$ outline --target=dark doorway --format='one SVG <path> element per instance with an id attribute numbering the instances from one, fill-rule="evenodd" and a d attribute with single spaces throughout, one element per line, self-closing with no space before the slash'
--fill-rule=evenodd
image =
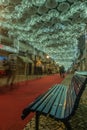
<path id="1" fill-rule="evenodd" d="M 32 63 L 29 63 L 28 66 L 28 75 L 31 75 L 32 73 Z"/>

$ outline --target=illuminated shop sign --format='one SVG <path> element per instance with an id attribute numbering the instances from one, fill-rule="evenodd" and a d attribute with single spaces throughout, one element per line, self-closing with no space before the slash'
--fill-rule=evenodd
<path id="1" fill-rule="evenodd" d="M 4 48 L 3 47 L 2 43 L 1 45 L 0 43 L 0 49 Z"/>

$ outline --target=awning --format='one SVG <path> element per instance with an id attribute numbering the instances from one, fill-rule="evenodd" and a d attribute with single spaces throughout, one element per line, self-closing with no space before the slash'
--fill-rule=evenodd
<path id="1" fill-rule="evenodd" d="M 19 58 L 23 60 L 23 62 L 28 63 L 33 63 L 33 61 L 27 57 L 22 56 L 18 56 Z"/>

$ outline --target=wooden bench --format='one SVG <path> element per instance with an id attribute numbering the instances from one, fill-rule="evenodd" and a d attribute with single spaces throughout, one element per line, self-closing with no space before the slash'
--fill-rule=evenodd
<path id="1" fill-rule="evenodd" d="M 34 101 L 25 108 L 22 112 L 21 118 L 24 119 L 32 112 L 36 112 L 36 118 L 35 123 L 36 121 L 35 125 L 36 124 L 35 130 L 39 130 L 39 118 L 42 113 L 45 116 L 51 116 L 49 117 L 56 119 L 54 120 L 59 120 L 63 122 L 68 130 L 72 129 L 71 128 L 69 121 L 69 119 L 73 116 L 75 112 L 78 107 L 78 106 L 80 99 L 81 96 L 83 91 L 85 88 L 87 80 L 87 77 L 81 74 L 82 75 L 76 73 L 73 77 L 72 76 L 71 82 L 69 86 L 66 86 L 62 84 L 56 84 L 49 89 L 48 91 L 41 95 Z"/>

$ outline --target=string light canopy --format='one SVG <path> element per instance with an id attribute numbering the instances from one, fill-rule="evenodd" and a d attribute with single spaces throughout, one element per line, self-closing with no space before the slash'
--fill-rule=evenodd
<path id="1" fill-rule="evenodd" d="M 71 66 L 74 60 L 75 61 L 79 56 L 78 41 L 78 37 L 83 34 L 86 31 L 87 27 L 87 0 L 0 0 L 0 27 L 5 29 L 8 30 L 7 34 L 9 38 L 12 38 L 14 42 L 16 40 L 15 39 L 19 41 L 27 41 L 27 44 L 29 44 L 38 49 L 44 52 L 54 59 L 58 64 L 63 65 L 67 68 Z"/>

